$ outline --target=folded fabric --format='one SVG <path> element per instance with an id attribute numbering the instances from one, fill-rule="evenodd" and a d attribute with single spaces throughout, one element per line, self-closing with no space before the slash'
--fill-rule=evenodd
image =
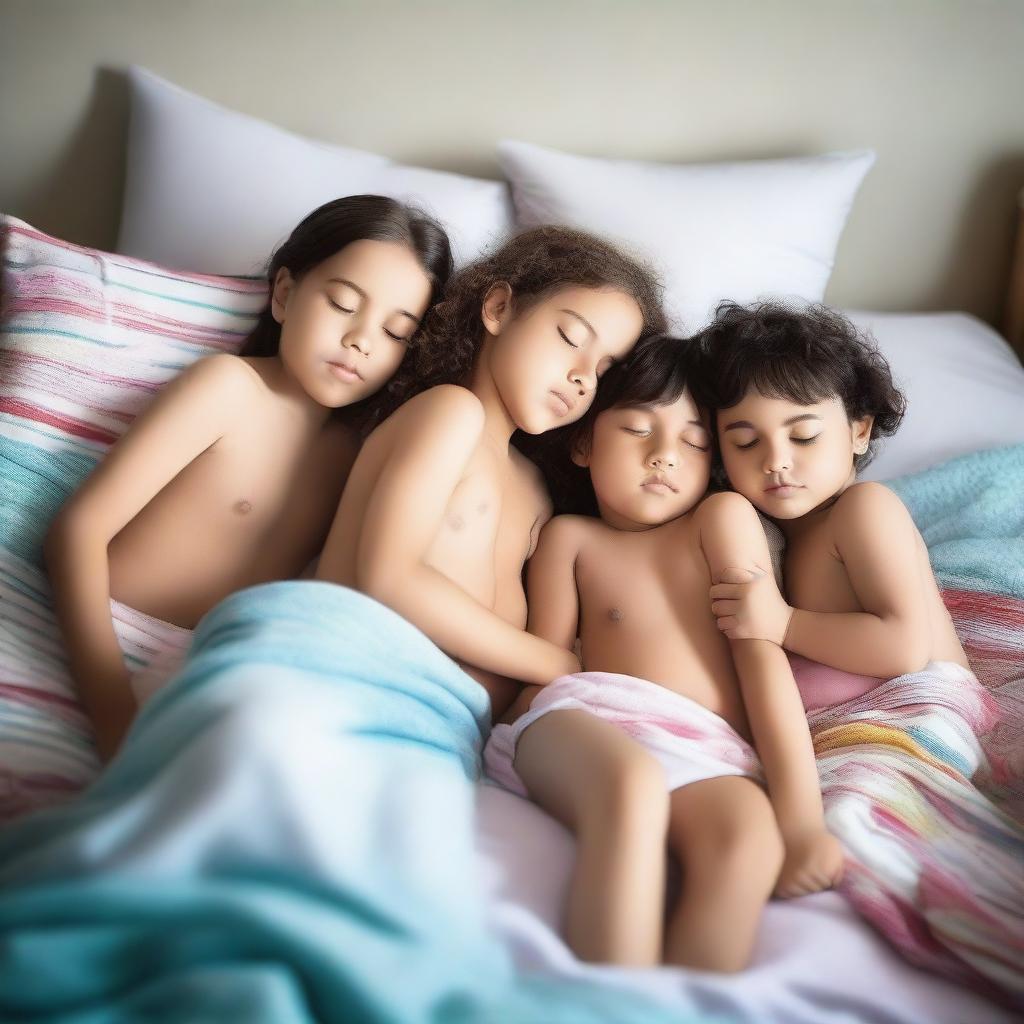
<path id="1" fill-rule="evenodd" d="M 886 482 L 905 502 L 926 542 L 932 567 L 941 586 L 1024 598 L 1024 468 L 1024 445 L 1013 445 L 960 457 L 915 475 Z"/>
<path id="2" fill-rule="evenodd" d="M 668 791 L 696 782 L 728 775 L 747 775 L 761 780 L 761 766 L 752 748 L 725 720 L 693 700 L 663 685 L 628 675 L 603 672 L 583 672 L 560 677 L 541 689 L 528 711 L 513 723 L 495 725 L 484 753 L 485 770 L 490 778 L 519 795 L 528 795 L 514 767 L 515 750 L 523 732 L 538 719 L 556 710 L 583 710 L 618 727 L 647 750 L 663 766 Z"/>
<path id="3" fill-rule="evenodd" d="M 1002 812 L 971 780 L 986 760 L 977 736 L 991 731 L 999 713 L 994 701 L 972 673 L 955 664 L 938 662 L 917 673 L 897 677 L 848 702 L 814 712 L 809 717 L 821 781 L 827 825 L 842 843 L 849 859 L 840 890 L 911 962 L 1024 1005 L 1024 885 L 1020 884 L 1024 849 L 1023 823 Z"/>
<path id="4" fill-rule="evenodd" d="M 427 1022 L 504 1020 L 528 1022 L 669 1021 L 679 1016 L 625 989 L 514 974 L 508 955 L 486 928 L 473 837 L 474 776 L 489 711 L 485 691 L 405 620 L 368 598 L 325 582 L 297 581 L 253 587 L 222 601 L 199 625 L 185 668 L 143 708 L 118 755 L 101 777 L 74 802 L 28 816 L 0 833 L 0 1019 L 58 1017 L 62 1022 L 94 1020 L 101 1006 L 105 1023 L 159 1018 L 172 1005 L 178 1018 L 189 1020 Z"/>

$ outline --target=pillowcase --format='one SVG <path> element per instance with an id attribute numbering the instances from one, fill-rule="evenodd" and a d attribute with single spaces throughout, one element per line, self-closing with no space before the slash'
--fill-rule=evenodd
<path id="1" fill-rule="evenodd" d="M 517 222 L 520 228 L 557 221 L 614 238 L 639 251 L 662 273 L 666 286 L 666 306 L 678 329 L 691 334 L 706 324 L 717 303 L 724 298 L 746 303 L 763 296 L 783 296 L 821 302 L 832 270 L 837 244 L 858 188 L 875 159 L 873 151 L 835 153 L 817 157 L 700 165 L 673 165 L 574 156 L 522 142 L 504 141 L 498 147 L 500 163 L 512 186 Z"/>
<path id="2" fill-rule="evenodd" d="M 42 569 L 41 546 L 47 527 L 61 504 L 165 382 L 202 355 L 238 351 L 265 303 L 267 288 L 263 280 L 223 278 L 171 271 L 155 265 L 73 245 L 48 236 L 13 217 L 0 217 L 0 249 L 3 271 L 0 286 L 0 546 L 0 819 L 65 798 L 92 780 L 98 768 L 89 724 L 71 687 L 61 635 L 52 607 L 48 582 Z"/>
<path id="3" fill-rule="evenodd" d="M 849 312 L 855 324 L 873 334 L 907 400 L 906 416 L 895 435 L 881 441 L 878 455 L 859 476 L 866 480 L 887 480 L 917 472 L 964 454 L 1024 442 L 1024 368 L 1006 341 L 988 325 L 966 313 L 904 314 Z"/>
<path id="4" fill-rule="evenodd" d="M 122 253 L 172 266 L 219 274 L 259 274 L 273 252 L 305 215 L 326 201 L 345 195 L 372 193 L 409 201 L 437 217 L 449 231 L 456 262 L 466 262 L 510 230 L 512 219 L 507 187 L 502 183 L 397 164 L 382 156 L 298 136 L 262 120 L 230 110 L 180 88 L 137 66 L 128 73 L 132 100 L 125 189 L 118 250 Z"/>

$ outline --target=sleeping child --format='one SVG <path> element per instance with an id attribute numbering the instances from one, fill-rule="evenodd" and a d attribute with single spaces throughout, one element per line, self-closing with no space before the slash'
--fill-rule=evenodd
<path id="1" fill-rule="evenodd" d="M 529 796 L 576 834 L 577 854 L 567 907 L 566 941 L 582 959 L 642 966 L 665 962 L 708 970 L 737 971 L 748 963 L 762 909 L 773 892 L 790 897 L 830 887 L 842 872 L 841 848 L 825 829 L 813 751 L 791 671 L 780 648 L 764 641 L 726 640 L 716 628 L 705 597 L 711 582 L 727 565 L 752 564 L 771 570 L 766 535 L 750 502 L 735 494 L 706 495 L 712 462 L 710 424 L 690 393 L 694 346 L 672 338 L 658 337 L 642 342 L 628 362 L 611 370 L 576 438 L 573 459 L 588 470 L 600 517 L 561 515 L 546 527 L 528 570 L 529 629 L 568 650 L 579 638 L 583 671 L 526 691 L 505 721 L 496 726 L 484 755 L 488 773 L 508 788 Z M 683 888 L 667 927 L 663 926 L 666 845 L 682 865 Z"/>

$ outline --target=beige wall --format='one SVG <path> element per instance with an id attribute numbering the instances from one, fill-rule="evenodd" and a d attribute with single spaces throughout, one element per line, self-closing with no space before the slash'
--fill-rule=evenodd
<path id="1" fill-rule="evenodd" d="M 1024 0 L 759 0 L 447 2 L 336 0 L 0 0 L 0 208 L 73 240 L 111 248 L 117 235 L 128 99 L 118 69 L 135 62 L 219 102 L 302 132 L 425 165 L 496 177 L 493 143 L 501 137 L 520 138 L 581 153 L 676 161 L 785 155 L 870 146 L 880 155 L 859 196 L 842 243 L 829 298 L 840 305 L 886 309 L 963 308 L 998 321 L 1007 280 L 1017 192 L 1024 183 Z"/>

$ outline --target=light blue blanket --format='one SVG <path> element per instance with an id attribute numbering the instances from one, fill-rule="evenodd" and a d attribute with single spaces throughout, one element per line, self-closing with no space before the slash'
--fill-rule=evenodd
<path id="1" fill-rule="evenodd" d="M 941 586 L 1024 598 L 1024 445 L 1014 445 L 959 457 L 939 466 L 887 484 L 905 501 L 928 547 L 930 560 Z"/>
<path id="2" fill-rule="evenodd" d="M 254 587 L 228 598 L 203 619 L 186 669 L 143 710 L 118 758 L 90 789 L 65 807 L 36 814 L 0 832 L 0 1019 L 73 1022 L 210 1021 L 279 1024 L 312 1021 L 364 1022 L 477 1021 L 570 1022 L 679 1020 L 678 1015 L 624 989 L 516 975 L 505 952 L 486 931 L 473 842 L 473 779 L 488 711 L 485 692 L 413 627 L 375 601 L 331 584 L 308 581 Z"/>

